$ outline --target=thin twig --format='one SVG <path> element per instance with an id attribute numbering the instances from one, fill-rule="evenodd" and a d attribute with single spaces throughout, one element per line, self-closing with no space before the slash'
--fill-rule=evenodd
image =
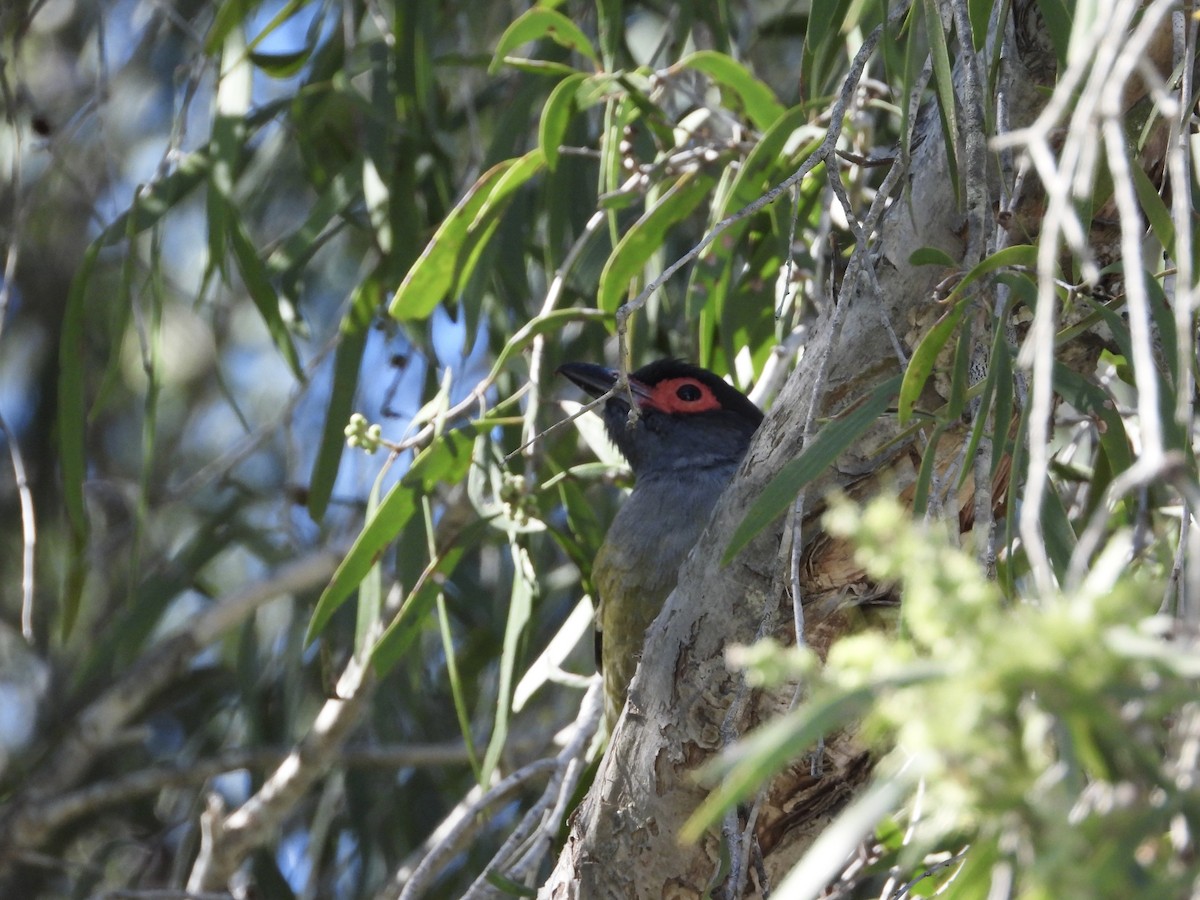
<path id="1" fill-rule="evenodd" d="M 21 452 L 15 435 L 0 412 L 0 430 L 8 446 L 22 515 L 22 595 L 21 618 L 22 633 L 28 643 L 33 644 L 35 640 L 33 620 L 35 552 L 37 536 L 34 505 L 28 482 Z"/>
<path id="2" fill-rule="evenodd" d="M 566 807 L 584 770 L 585 754 L 592 742 L 603 716 L 604 702 L 603 679 L 595 675 L 581 701 L 571 739 L 555 758 L 556 767 L 550 781 L 538 802 L 531 807 L 482 873 L 464 895 L 463 900 L 475 900 L 503 894 L 486 880 L 489 872 L 501 872 L 511 880 L 517 881 L 536 871 L 551 848 L 555 836 L 566 814 Z M 510 862 L 515 852 L 524 845 L 525 849 L 516 860 Z"/>
<path id="3" fill-rule="evenodd" d="M 228 815 L 213 801 L 201 818 L 202 840 L 200 850 L 187 882 L 188 889 L 195 891 L 216 890 L 225 886 L 249 853 L 269 840 L 298 800 L 331 765 L 350 731 L 359 721 L 376 681 L 370 661 L 356 655 L 349 659 L 337 683 L 334 696 L 325 701 L 306 735 L 266 780 L 258 791 Z M 376 622 L 373 631 L 382 632 L 382 623 Z M 367 647 L 374 642 L 368 636 Z"/>
<path id="4" fill-rule="evenodd" d="M 592 678 L 582 699 L 570 740 L 555 757 L 537 760 L 504 779 L 485 794 L 464 799 L 427 841 L 419 864 L 413 870 L 403 866 L 385 888 L 376 895 L 376 900 L 414 900 L 426 893 L 438 875 L 471 837 L 488 824 L 481 813 L 535 777 L 549 772 L 550 779 L 540 798 L 525 814 L 463 898 L 487 896 L 495 888 L 486 880 L 489 872 L 498 871 L 513 879 L 520 878 L 537 867 L 548 851 L 584 768 L 583 761 L 601 720 L 603 709 L 602 680 L 597 676 Z"/>
<path id="5" fill-rule="evenodd" d="M 420 896 L 460 849 L 480 831 L 488 825 L 488 821 L 482 814 L 523 787 L 530 781 L 553 772 L 557 764 L 555 759 L 543 758 L 530 763 L 499 781 L 488 792 L 483 792 L 477 787 L 454 808 L 433 833 L 421 849 L 421 860 L 414 870 L 405 865 L 400 868 L 390 883 L 376 895 L 376 900 L 406 900 Z"/>

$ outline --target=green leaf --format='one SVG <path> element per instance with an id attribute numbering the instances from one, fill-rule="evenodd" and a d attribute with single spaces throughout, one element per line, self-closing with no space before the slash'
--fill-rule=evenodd
<path id="1" fill-rule="evenodd" d="M 922 456 L 921 463 L 914 489 L 912 512 L 914 517 L 919 519 L 925 515 L 928 508 L 929 492 L 937 459 L 937 449 L 942 437 L 949 426 L 949 422 L 945 421 L 938 423 L 931 433 L 925 451 Z"/>
<path id="2" fill-rule="evenodd" d="M 283 3 L 264 27 L 249 43 L 249 49 L 253 50 L 257 47 L 306 4 L 307 0 L 289 0 Z"/>
<path id="3" fill-rule="evenodd" d="M 541 170 L 545 162 L 539 147 L 521 157 L 505 160 L 484 173 L 443 221 L 431 241 L 410 269 L 394 296 L 389 307 L 390 315 L 401 320 L 424 319 L 459 286 L 468 280 L 478 259 L 479 245 L 490 235 L 491 229 L 521 186 Z"/>
<path id="4" fill-rule="evenodd" d="M 362 190 L 361 177 L 361 167 L 356 160 L 346 166 L 332 178 L 313 204 L 305 221 L 282 240 L 264 263 L 270 276 L 281 279 L 286 285 L 323 245 L 322 236 L 328 232 L 331 222 L 343 214 L 349 206 L 359 198 Z"/>
<path id="5" fill-rule="evenodd" d="M 253 245 L 241 221 L 230 211 L 228 233 L 232 250 L 244 283 L 275 344 L 299 381 L 303 382 L 305 378 L 301 362 L 281 312 L 279 298 L 269 279 L 266 268 Z"/>
<path id="6" fill-rule="evenodd" d="M 214 55 L 225 42 L 226 38 L 247 18 L 252 10 L 260 4 L 261 0 L 227 0 L 216 5 L 214 20 L 205 39 L 205 55 Z"/>
<path id="7" fill-rule="evenodd" d="M 368 517 L 361 531 L 317 602 L 305 636 L 305 644 L 309 643 L 319 635 L 332 616 L 357 588 L 377 561 L 381 552 L 399 533 L 419 507 L 419 494 L 415 489 L 401 482 L 394 485 L 383 498 L 373 516 Z"/>
<path id="8" fill-rule="evenodd" d="M 949 396 L 945 413 L 945 420 L 952 421 L 959 419 L 963 414 L 969 389 L 970 365 L 973 348 L 973 331 L 971 318 L 967 318 L 964 326 L 959 333 L 954 362 Z"/>
<path id="9" fill-rule="evenodd" d="M 599 308 L 612 314 L 624 302 L 631 284 L 639 277 L 650 258 L 663 247 L 669 230 L 693 211 L 707 195 L 715 180 L 710 174 L 694 169 L 680 176 L 655 205 L 644 213 L 625 234 L 614 249 L 601 274 L 598 301 Z"/>
<path id="10" fill-rule="evenodd" d="M 430 494 L 442 484 L 456 484 L 464 479 L 472 460 L 472 455 L 477 437 L 475 428 L 469 426 L 446 432 L 417 457 L 401 480 L 405 484 L 415 488 L 424 494 Z"/>
<path id="11" fill-rule="evenodd" d="M 972 45 L 977 52 L 982 52 L 985 48 L 988 28 L 990 17 L 995 5 L 994 0 L 968 0 L 968 13 L 971 25 L 972 35 Z"/>
<path id="12" fill-rule="evenodd" d="M 579 109 L 577 96 L 579 87 L 588 77 L 582 73 L 574 73 L 563 80 L 554 88 L 546 102 L 539 124 L 539 144 L 548 169 L 552 172 L 556 170 L 559 156 L 559 150 L 571 120 Z"/>
<path id="13" fill-rule="evenodd" d="M 925 335 L 914 351 L 904 374 L 898 402 L 898 420 L 901 425 L 906 425 L 911 418 L 916 402 L 935 366 L 938 356 L 960 322 L 967 307 L 967 302 L 959 302 L 946 311 Z"/>
<path id="14" fill-rule="evenodd" d="M 447 677 L 451 691 L 460 733 L 463 738 L 471 768 L 478 783 L 482 780 L 480 764 L 475 751 L 470 712 L 468 705 L 466 686 L 461 676 L 457 662 L 457 652 L 444 592 L 438 583 L 439 589 L 436 596 L 437 621 L 442 641 L 442 649 L 446 662 Z"/>
<path id="15" fill-rule="evenodd" d="M 216 113 L 212 127 L 211 153 L 212 157 L 207 204 L 210 265 L 217 266 L 225 273 L 225 250 L 234 215 L 234 188 L 247 140 L 246 116 L 250 107 L 252 92 L 252 70 L 245 56 L 245 47 L 240 31 L 235 28 L 226 33 L 220 56 L 221 63 L 216 95 Z"/>
<path id="16" fill-rule="evenodd" d="M 1144 273 L 1143 275 L 1155 329 L 1157 329 L 1162 358 L 1165 363 L 1167 379 L 1162 385 L 1164 399 L 1170 398 L 1167 409 L 1172 408 L 1180 371 L 1179 362 L 1176 324 L 1173 310 L 1167 300 L 1161 283 L 1157 278 L 1149 277 Z M 1172 410 L 1167 416 L 1163 424 L 1170 429 L 1176 419 Z M 1180 449 L 1184 449 L 1183 445 L 1176 445 Z"/>
<path id="17" fill-rule="evenodd" d="M 1066 578 L 1077 539 L 1062 500 L 1051 482 L 1043 494 L 1040 519 L 1042 536 L 1044 540 L 1046 552 L 1057 577 L 1062 581 Z"/>
<path id="18" fill-rule="evenodd" d="M 767 131 L 787 110 L 779 101 L 772 90 L 739 62 L 726 54 L 711 50 L 703 50 L 688 55 L 677 64 L 676 68 L 691 68 L 706 74 L 718 85 L 731 91 L 739 98 L 748 118 L 759 131 Z"/>
<path id="19" fill-rule="evenodd" d="M 1037 6 L 1041 14 L 1046 32 L 1049 36 L 1054 47 L 1058 63 L 1058 70 L 1061 74 L 1066 70 L 1072 26 L 1072 16 L 1063 0 L 1037 0 Z"/>
<path id="20" fill-rule="evenodd" d="M 909 258 L 909 264 L 913 266 L 934 265 L 950 268 L 958 267 L 958 261 L 954 259 L 947 253 L 939 248 L 926 246 L 913 251 Z"/>
<path id="21" fill-rule="evenodd" d="M 489 868 L 484 874 L 484 880 L 499 890 L 502 894 L 515 897 L 536 897 L 538 893 L 534 888 L 506 877 L 501 872 Z"/>
<path id="22" fill-rule="evenodd" d="M 754 502 L 733 535 L 722 559 L 723 564 L 728 564 L 751 539 L 787 510 L 802 487 L 820 475 L 883 414 L 899 390 L 902 376 L 897 375 L 876 387 L 859 406 L 825 424 L 797 457 L 784 465 Z"/>
<path id="23" fill-rule="evenodd" d="M 1081 412 L 1094 417 L 1104 424 L 1097 430 L 1100 443 L 1116 475 L 1131 467 L 1134 460 L 1129 436 L 1126 431 L 1124 419 L 1108 393 L 1098 385 L 1060 363 L 1056 363 L 1053 372 L 1053 383 L 1055 391 L 1067 402 Z"/>
<path id="24" fill-rule="evenodd" d="M 994 371 L 996 378 L 997 390 L 993 420 L 994 424 L 993 445 L 989 475 L 994 479 L 1007 450 L 1008 436 L 1011 426 L 1015 384 L 1012 366 L 1012 354 L 1002 327 L 997 327 L 998 337 L 990 362 L 990 368 Z M 1010 497 L 1016 492 L 1009 490 Z"/>
<path id="25" fill-rule="evenodd" d="M 425 625 L 425 621 L 443 590 L 445 578 L 454 571 L 477 531 L 487 526 L 485 522 L 477 522 L 470 526 L 459 538 L 455 546 L 450 547 L 426 569 L 415 588 L 405 600 L 400 609 L 371 651 L 370 662 L 377 677 L 383 677 L 403 658 Z"/>
<path id="26" fill-rule="evenodd" d="M 280 79 L 290 78 L 301 71 L 311 56 L 312 48 L 306 47 L 295 51 L 279 53 L 268 53 L 256 51 L 250 53 L 250 59 L 252 63 L 270 77 Z"/>
<path id="27" fill-rule="evenodd" d="M 758 790 L 771 776 L 799 758 L 816 744 L 818 740 L 847 722 L 857 719 L 867 709 L 874 695 L 874 688 L 868 685 L 847 690 L 837 691 L 766 723 L 705 768 L 704 776 L 717 784 L 680 830 L 680 841 L 686 843 L 698 842 L 707 830 L 716 826 L 726 811 Z"/>
<path id="28" fill-rule="evenodd" d="M 937 0 L 923 0 L 926 30 L 928 38 L 939 112 L 943 125 L 942 132 L 946 150 L 947 161 L 956 198 L 960 191 L 957 160 L 959 131 L 957 126 L 956 95 L 950 58 Z"/>
<path id="29" fill-rule="evenodd" d="M 577 69 L 561 62 L 533 59 L 528 59 L 510 56 L 506 56 L 503 61 L 506 66 L 517 71 L 540 76 L 560 78 L 578 73 Z"/>
<path id="30" fill-rule="evenodd" d="M 972 268 L 952 290 L 944 302 L 948 304 L 957 301 L 971 285 L 985 275 L 1000 269 L 1019 267 L 1034 267 L 1037 263 L 1037 248 L 1032 245 L 1013 245 L 998 251 L 982 260 Z"/>
<path id="31" fill-rule="evenodd" d="M 354 645 L 356 655 L 361 658 L 367 649 L 367 643 L 373 634 L 382 614 L 383 604 L 382 571 L 380 562 L 377 557 L 373 564 L 368 570 L 359 584 Z M 368 495 L 365 513 L 368 520 L 378 511 L 380 490 L 387 471 L 381 469 L 374 482 Z"/>
<path id="32" fill-rule="evenodd" d="M 537 593 L 536 574 L 526 548 L 515 541 L 511 546 L 513 556 L 514 572 L 508 614 L 499 665 L 499 683 L 496 715 L 491 736 L 482 765 L 481 784 L 489 784 L 507 739 L 515 672 L 520 643 L 531 616 L 533 601 Z"/>
<path id="33" fill-rule="evenodd" d="M 352 412 L 362 358 L 373 318 L 381 297 L 381 287 L 374 278 L 369 278 L 356 288 L 348 309 L 341 323 L 333 367 L 333 383 L 317 454 L 314 463 L 308 492 L 307 507 L 311 518 L 318 522 L 324 517 L 337 475 L 345 443 L 345 426 Z"/>
<path id="34" fill-rule="evenodd" d="M 421 497 L 428 494 L 439 482 L 454 483 L 461 481 L 469 465 L 474 437 L 472 430 L 461 429 L 444 434 L 419 454 L 403 477 L 389 491 L 373 515 L 368 516 L 361 531 L 318 601 L 305 639 L 308 643 L 319 634 L 333 614 L 357 587 L 375 563 L 384 547 L 398 536 L 420 505 Z"/>
<path id="35" fill-rule="evenodd" d="M 819 6 L 819 13 L 808 15 L 802 69 L 802 82 L 808 85 L 808 99 L 812 99 L 826 89 L 826 80 L 829 75 L 828 71 L 840 48 L 842 27 L 851 0 L 826 0 Z"/>
<path id="36" fill-rule="evenodd" d="M 1007 348 L 1007 341 L 1003 321 L 993 321 L 993 338 L 987 365 L 988 370 L 978 402 L 978 407 L 973 411 L 974 419 L 963 460 L 973 461 L 986 430 L 990 411 L 998 388 L 1001 393 L 1008 392 L 1011 400 L 1012 383 L 999 381 L 1002 366 L 997 361 Z M 1002 444 L 1007 434 L 1007 418 L 997 415 L 994 422 L 996 442 Z M 956 487 L 961 488 L 974 473 L 974 467 L 969 462 L 962 466 Z"/>
<path id="37" fill-rule="evenodd" d="M 174 170 L 148 187 L 138 198 L 131 208 L 116 218 L 102 233 L 96 241 L 96 245 L 109 246 L 153 227 L 185 197 L 208 177 L 211 165 L 208 147 L 185 155 Z"/>
<path id="38" fill-rule="evenodd" d="M 1155 236 L 1161 245 L 1168 253 L 1174 251 L 1175 241 L 1175 229 L 1172 215 L 1155 186 L 1146 174 L 1141 165 L 1130 166 L 1139 203 L 1150 224 Z"/>
<path id="39" fill-rule="evenodd" d="M 981 277 L 998 269 L 1021 265 L 1029 266 L 1036 264 L 1036 248 L 1030 245 L 1016 245 L 1002 249 L 981 261 L 969 271 L 942 302 L 946 305 L 954 304 L 938 321 L 922 339 L 909 362 L 898 404 L 899 420 L 902 425 L 909 421 L 916 401 L 920 395 L 942 349 L 961 319 L 965 309 L 965 290 Z"/>
<path id="40" fill-rule="evenodd" d="M 85 394 L 85 334 L 86 292 L 102 245 L 97 241 L 90 246 L 78 271 L 72 281 L 63 317 L 59 354 L 57 427 L 63 484 L 63 497 L 71 532 L 70 561 L 63 596 L 62 635 L 69 635 L 79 610 L 86 573 L 86 558 L 90 527 L 85 504 L 84 487 L 86 476 L 86 431 L 87 409 Z"/>
<path id="41" fill-rule="evenodd" d="M 510 52 L 528 43 L 547 38 L 586 57 L 599 69 L 600 63 L 595 49 L 583 31 L 570 19 L 561 13 L 545 7 L 533 7 L 525 12 L 506 29 L 497 44 L 489 70 L 489 74 L 496 74 Z"/>
<path id="42" fill-rule="evenodd" d="M 588 308 L 567 308 L 554 310 L 542 315 L 536 316 L 527 323 L 508 340 L 497 357 L 488 380 L 494 381 L 503 370 L 509 359 L 529 345 L 536 336 L 560 330 L 567 324 L 573 322 L 586 322 L 611 321 L 612 315 L 601 310 Z"/>

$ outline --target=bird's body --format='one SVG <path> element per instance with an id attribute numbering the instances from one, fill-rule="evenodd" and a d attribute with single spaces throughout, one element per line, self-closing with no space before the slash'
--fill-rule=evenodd
<path id="1" fill-rule="evenodd" d="M 636 485 L 611 525 L 592 569 L 597 594 L 597 625 L 601 639 L 600 662 L 605 682 L 606 713 L 611 725 L 618 718 L 640 657 L 645 632 L 676 584 L 678 570 L 700 537 L 716 502 L 739 465 L 763 414 L 743 395 L 710 372 L 675 360 L 660 360 L 630 375 L 630 390 L 640 414 L 630 425 L 628 394 L 619 392 L 608 399 L 602 412 L 609 435 L 633 468 Z M 569 364 L 558 370 L 594 396 L 600 396 L 615 383 L 617 372 L 588 364 Z"/>

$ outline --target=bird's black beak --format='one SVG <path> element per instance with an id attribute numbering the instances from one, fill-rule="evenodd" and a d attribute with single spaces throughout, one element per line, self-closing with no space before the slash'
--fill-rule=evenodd
<path id="1" fill-rule="evenodd" d="M 595 399 L 611 389 L 616 382 L 618 375 L 616 370 L 589 363 L 567 363 L 562 365 L 556 370 L 556 374 L 564 376 Z"/>
<path id="2" fill-rule="evenodd" d="M 557 367 L 556 374 L 565 376 L 577 386 L 594 398 L 598 398 L 613 388 L 617 381 L 619 374 L 617 370 L 589 363 L 567 363 Z M 650 396 L 649 388 L 641 382 L 631 377 L 629 381 L 630 392 L 639 406 Z M 628 396 L 624 391 L 620 391 L 613 397 L 626 403 Z"/>

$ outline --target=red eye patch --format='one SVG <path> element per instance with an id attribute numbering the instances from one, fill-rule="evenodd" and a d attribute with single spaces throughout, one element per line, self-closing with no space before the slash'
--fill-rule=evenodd
<path id="1" fill-rule="evenodd" d="M 721 404 L 711 389 L 697 379 L 689 377 L 667 378 L 652 386 L 644 404 L 665 413 L 683 414 L 694 413 L 721 409 Z"/>

